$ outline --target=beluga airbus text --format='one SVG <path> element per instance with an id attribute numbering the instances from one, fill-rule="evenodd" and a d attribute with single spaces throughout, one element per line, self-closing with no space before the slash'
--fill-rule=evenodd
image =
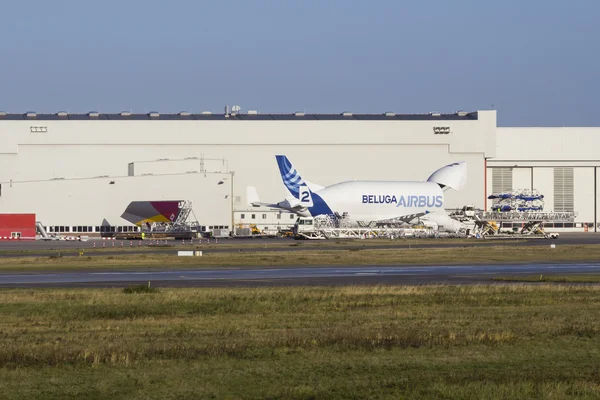
<path id="1" fill-rule="evenodd" d="M 444 208 L 444 191 L 448 189 L 461 190 L 466 183 L 467 171 L 466 162 L 458 162 L 447 165 L 437 170 L 425 181 L 347 181 L 323 187 L 304 180 L 285 155 L 277 155 L 276 159 L 283 182 L 290 195 L 278 203 L 263 203 L 259 201 L 255 188 L 248 188 L 248 200 L 254 207 L 263 206 L 290 211 L 304 217 L 327 215 L 347 216 L 350 221 L 364 226 L 374 222 L 386 222 L 391 221 L 411 223 L 419 219 L 433 222 L 439 226 L 444 226 L 453 231 L 458 230 L 461 224 L 449 217 Z"/>

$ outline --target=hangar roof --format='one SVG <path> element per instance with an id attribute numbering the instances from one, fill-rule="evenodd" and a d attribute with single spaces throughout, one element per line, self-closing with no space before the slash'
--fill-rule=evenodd
<path id="1" fill-rule="evenodd" d="M 175 114 L 171 113 L 163 114 L 156 113 L 136 114 L 126 112 L 120 113 L 100 113 L 92 112 L 84 114 L 73 114 L 61 112 L 53 114 L 44 113 L 38 114 L 33 112 L 23 113 L 12 113 L 0 112 L 0 120 L 117 120 L 121 121 L 136 120 L 237 120 L 245 121 L 302 120 L 414 120 L 478 120 L 478 112 L 460 112 L 450 114 L 433 113 L 423 114 L 397 114 L 393 113 L 377 114 L 355 114 L 351 113 L 333 114 L 307 114 L 303 113 L 281 114 L 263 114 L 255 113 L 233 114 L 221 114 L 203 113 L 195 114 L 184 112 Z"/>

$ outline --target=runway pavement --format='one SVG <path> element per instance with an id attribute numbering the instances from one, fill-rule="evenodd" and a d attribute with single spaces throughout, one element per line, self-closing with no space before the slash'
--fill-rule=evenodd
<path id="1" fill-rule="evenodd" d="M 437 248 L 453 248 L 469 246 L 531 246 L 542 245 L 547 246 L 550 242 L 558 244 L 569 245 L 600 244 L 600 233 L 562 233 L 558 239 L 530 239 L 506 240 L 474 239 L 457 243 L 446 239 L 430 239 L 420 240 L 414 244 L 412 239 L 405 240 L 401 239 L 388 244 L 376 244 L 377 239 L 371 239 L 356 241 L 352 244 L 341 244 L 339 240 L 323 241 L 298 241 L 290 238 L 272 239 L 223 239 L 216 242 L 211 239 L 209 248 L 205 238 L 200 246 L 205 253 L 248 252 L 270 252 L 320 250 L 348 250 L 354 248 L 368 249 Z M 49 252 L 61 252 L 61 256 L 76 256 L 78 249 L 90 250 L 94 249 L 102 249 L 102 243 L 107 247 L 100 252 L 87 252 L 86 256 L 111 255 L 128 254 L 148 253 L 169 254 L 173 252 L 172 246 L 181 246 L 181 241 L 161 241 L 161 246 L 156 246 L 149 249 L 151 241 L 132 241 L 133 248 L 129 247 L 130 241 L 123 241 L 123 249 L 120 241 L 116 241 L 113 249 L 111 241 L 91 240 L 86 242 L 66 241 L 0 241 L 0 257 L 20 257 L 47 256 Z M 197 246 L 198 242 L 193 245 Z"/>
<path id="2" fill-rule="evenodd" d="M 540 264 L 506 265 L 455 265 L 421 266 L 372 265 L 354 266 L 289 267 L 255 268 L 247 267 L 235 269 L 201 270 L 103 271 L 87 272 L 0 273 L 0 287 L 121 287 L 150 281 L 155 286 L 185 287 L 190 286 L 250 286 L 297 285 L 379 284 L 490 283 L 494 277 L 512 275 L 546 275 L 559 274 L 563 275 L 600 273 L 600 263 L 548 263 Z"/>

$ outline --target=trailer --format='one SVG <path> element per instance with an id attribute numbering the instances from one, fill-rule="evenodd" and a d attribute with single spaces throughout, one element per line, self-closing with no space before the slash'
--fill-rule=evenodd
<path id="1" fill-rule="evenodd" d="M 573 222 L 577 215 L 575 212 L 565 212 L 531 211 L 527 212 L 511 211 L 507 212 L 475 210 L 472 206 L 466 206 L 459 210 L 455 210 L 450 213 L 451 217 L 463 222 L 468 228 L 468 236 L 471 237 L 487 239 L 504 239 L 525 238 L 532 239 L 536 238 L 545 239 L 558 239 L 559 233 L 549 233 L 544 231 L 544 223 Z M 510 224 L 510 229 L 505 226 Z"/>
<path id="2" fill-rule="evenodd" d="M 430 227 L 421 226 L 417 227 L 412 227 L 406 224 L 384 224 L 365 227 L 356 225 L 349 223 L 347 216 L 343 217 L 338 217 L 334 215 L 322 215 L 317 217 L 299 217 L 296 222 L 292 231 L 296 239 L 322 240 L 327 239 L 360 239 L 383 238 L 393 239 L 397 238 L 410 237 L 422 238 L 429 237 L 436 237 L 438 233 Z"/>

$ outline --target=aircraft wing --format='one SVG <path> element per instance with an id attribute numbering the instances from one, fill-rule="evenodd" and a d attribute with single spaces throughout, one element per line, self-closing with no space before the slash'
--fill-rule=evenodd
<path id="1" fill-rule="evenodd" d="M 279 204 L 272 203 L 268 203 L 255 201 L 249 204 L 254 207 L 259 207 L 276 208 L 278 209 L 283 208 L 278 205 Z"/>
<path id="2" fill-rule="evenodd" d="M 274 203 L 256 202 L 256 201 L 249 204 L 253 207 L 264 207 L 273 209 L 290 211 L 299 212 L 306 210 L 306 208 L 302 206 L 296 205 L 298 206 L 289 206 L 283 205 L 280 203 L 278 204 Z"/>

